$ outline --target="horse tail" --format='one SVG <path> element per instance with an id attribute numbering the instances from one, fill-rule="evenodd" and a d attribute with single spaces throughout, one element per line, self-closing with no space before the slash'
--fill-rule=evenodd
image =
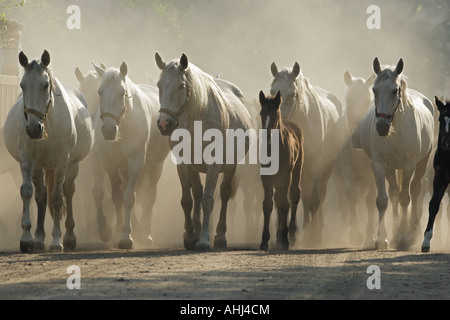
<path id="1" fill-rule="evenodd" d="M 53 170 L 45 170 L 44 181 L 46 187 L 47 193 L 47 202 L 50 212 L 52 219 L 54 219 L 54 209 L 51 204 L 51 195 L 53 194 L 54 186 L 54 174 Z M 67 208 L 66 199 L 64 195 L 64 193 L 62 193 L 63 201 L 63 205 L 61 209 L 60 220 L 62 220 L 63 216 L 65 216 L 67 212 Z"/>
<path id="2" fill-rule="evenodd" d="M 400 193 L 402 189 L 403 174 L 403 170 L 396 170 L 396 177 L 397 183 L 399 190 Z"/>

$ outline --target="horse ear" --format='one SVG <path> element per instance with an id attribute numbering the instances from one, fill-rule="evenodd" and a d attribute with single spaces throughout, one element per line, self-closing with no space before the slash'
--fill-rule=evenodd
<path id="1" fill-rule="evenodd" d="M 44 50 L 44 51 L 41 57 L 41 63 L 47 68 L 50 63 L 50 55 L 47 50 Z"/>
<path id="2" fill-rule="evenodd" d="M 259 100 L 262 105 L 263 101 L 264 103 L 266 99 L 264 92 L 261 90 L 259 94 Z"/>
<path id="3" fill-rule="evenodd" d="M 271 65 L 271 72 L 274 78 L 275 77 L 276 77 L 278 73 L 278 68 L 275 62 L 274 61 Z"/>
<path id="4" fill-rule="evenodd" d="M 183 53 L 180 59 L 180 66 L 182 71 L 186 70 L 188 67 L 188 59 L 186 55 L 186 54 Z"/>
<path id="5" fill-rule="evenodd" d="M 440 113 L 442 111 L 445 106 L 445 105 L 439 98 L 435 96 L 435 103 Z"/>
<path id="6" fill-rule="evenodd" d="M 352 85 L 353 81 L 353 77 L 347 70 L 344 75 L 344 81 L 348 88 L 349 87 Z"/>
<path id="7" fill-rule="evenodd" d="M 166 66 L 166 64 L 163 60 L 161 56 L 160 56 L 158 52 L 155 53 L 155 58 L 157 66 L 162 70 L 164 70 Z"/>
<path id="8" fill-rule="evenodd" d="M 103 77 L 105 73 L 105 70 L 100 67 L 93 62 L 91 62 L 93 65 L 97 73 L 100 77 Z"/>
<path id="9" fill-rule="evenodd" d="M 401 74 L 403 70 L 404 66 L 404 64 L 403 59 L 400 59 L 394 71 L 394 72 L 397 76 Z"/>
<path id="10" fill-rule="evenodd" d="M 376 75 L 378 75 L 381 71 L 381 66 L 379 61 L 377 57 L 376 57 L 373 62 L 373 69 Z"/>
<path id="11" fill-rule="evenodd" d="M 128 72 L 128 68 L 126 63 L 124 62 L 122 62 L 122 65 L 120 67 L 120 72 L 124 79 L 127 76 Z"/>
<path id="12" fill-rule="evenodd" d="M 84 76 L 78 66 L 75 70 L 75 74 L 77 79 L 80 83 L 84 80 L 85 76 Z"/>
<path id="13" fill-rule="evenodd" d="M 371 74 L 373 75 L 365 81 L 365 83 L 366 87 L 370 87 L 372 86 L 374 82 L 376 77 L 375 74 Z"/>
<path id="14" fill-rule="evenodd" d="M 281 96 L 281 92 L 279 90 L 278 92 L 274 100 L 275 100 L 277 108 L 278 109 L 280 108 L 282 100 Z"/>
<path id="15" fill-rule="evenodd" d="M 19 54 L 19 61 L 22 67 L 26 67 L 28 64 L 28 59 L 27 57 L 23 52 L 22 50 Z"/>
<path id="16" fill-rule="evenodd" d="M 298 62 L 295 62 L 293 69 L 291 73 L 291 78 L 292 76 L 293 80 L 297 79 L 297 78 L 300 74 L 301 69 L 300 66 Z"/>
<path id="17" fill-rule="evenodd" d="M 100 66 L 103 70 L 106 70 L 107 69 L 105 64 L 103 63 L 101 63 Z"/>

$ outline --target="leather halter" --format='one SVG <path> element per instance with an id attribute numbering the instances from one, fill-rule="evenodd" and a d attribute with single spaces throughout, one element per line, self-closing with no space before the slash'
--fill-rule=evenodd
<path id="1" fill-rule="evenodd" d="M 375 108 L 375 114 L 376 118 L 384 118 L 389 120 L 392 121 L 397 111 L 398 110 L 401 103 L 401 91 L 399 91 L 399 96 L 398 94 L 399 100 L 395 109 L 394 110 L 393 114 L 378 113 L 376 105 Z"/>
<path id="2" fill-rule="evenodd" d="M 103 121 L 105 117 L 108 117 L 114 119 L 117 123 L 117 125 L 120 125 L 120 123 L 124 118 L 127 111 L 129 107 L 129 103 L 127 103 L 128 99 L 132 98 L 132 96 L 127 93 L 125 95 L 126 101 L 124 107 L 119 116 L 116 115 L 116 114 L 108 112 L 103 112 L 101 108 L 100 109 L 100 117 L 102 121 Z"/>
<path id="3" fill-rule="evenodd" d="M 189 87 L 187 86 L 186 85 L 187 92 L 186 99 L 184 103 L 178 111 L 179 112 L 175 112 L 166 108 L 160 108 L 159 112 L 162 113 L 168 114 L 169 115 L 176 120 L 176 125 L 177 127 L 179 123 L 179 119 L 183 114 L 186 110 L 187 108 L 190 95 Z"/>
<path id="4" fill-rule="evenodd" d="M 50 88 L 50 99 L 47 105 L 45 113 L 41 113 L 41 112 L 34 109 L 29 108 L 28 109 L 24 103 L 24 112 L 25 118 L 28 122 L 28 114 L 33 114 L 37 116 L 41 121 L 39 122 L 42 124 L 44 124 L 48 115 L 49 110 L 53 107 L 54 103 L 54 101 L 52 92 L 52 88 L 51 81 L 49 86 Z"/>

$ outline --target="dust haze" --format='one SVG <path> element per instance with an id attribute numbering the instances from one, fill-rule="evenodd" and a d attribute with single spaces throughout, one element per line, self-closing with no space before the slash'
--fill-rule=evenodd
<path id="1" fill-rule="evenodd" d="M 59 80 L 78 86 L 74 71 L 77 66 L 85 73 L 93 69 L 91 61 L 118 68 L 123 60 L 128 64 L 129 76 L 135 83 L 156 83 L 160 72 L 155 63 L 154 54 L 158 51 L 166 61 L 177 58 L 186 53 L 190 61 L 206 72 L 230 81 L 240 87 L 248 101 L 256 99 L 260 90 L 269 91 L 272 80 L 270 65 L 274 60 L 279 67 L 292 67 L 297 60 L 304 74 L 312 83 L 337 95 L 341 102 L 345 103 L 345 87 L 343 76 L 347 70 L 354 76 L 366 78 L 372 75 L 372 61 L 376 57 L 384 64 L 395 64 L 403 57 L 409 86 L 423 93 L 431 100 L 434 95 L 450 97 L 445 80 L 450 77 L 450 72 L 442 62 L 442 55 L 433 47 L 429 35 L 433 33 L 435 21 L 443 15 L 432 0 L 418 13 L 413 11 L 415 1 L 315 0 L 230 0 L 160 1 L 68 0 L 38 1 L 28 0 L 25 6 L 12 9 L 8 16 L 22 24 L 22 49 L 29 58 L 39 58 L 44 49 L 49 50 L 54 73 Z M 184 227 L 184 217 L 180 203 L 181 192 L 175 166 L 167 160 L 158 189 L 158 195 L 151 229 L 155 247 L 182 246 Z M 20 221 L 22 204 L 17 184 L 8 174 L 1 177 L 0 248 L 17 248 L 21 233 Z M 92 196 L 92 185 L 82 185 L 83 169 L 81 169 L 74 200 L 75 230 L 79 244 L 100 243 L 96 229 L 96 214 Z M 348 218 L 338 211 L 334 187 L 330 185 L 328 196 L 324 205 L 324 247 L 348 246 Z M 242 203 L 242 194 L 238 193 L 228 212 L 228 243 L 247 244 L 256 248 L 260 241 L 262 229 L 262 211 L 250 235 L 245 234 L 245 214 Z M 81 10 L 81 30 L 69 30 L 66 26 L 67 6 L 77 4 Z M 369 30 L 365 24 L 370 15 L 365 10 L 374 3 L 381 8 L 381 30 Z M 368 211 L 362 206 L 359 210 L 360 230 L 364 232 Z M 115 210 L 106 196 L 104 202 L 106 212 L 114 222 Z M 214 235 L 220 201 L 215 202 L 211 235 Z M 424 231 L 429 197 L 425 196 L 421 228 Z M 46 215 L 46 242 L 51 238 L 51 217 Z M 301 235 L 302 209 L 300 205 L 298 213 Z M 34 206 L 33 230 L 36 225 L 36 207 Z M 275 240 L 275 232 L 271 232 L 271 241 Z M 255 183 L 261 183 L 257 176 Z"/>

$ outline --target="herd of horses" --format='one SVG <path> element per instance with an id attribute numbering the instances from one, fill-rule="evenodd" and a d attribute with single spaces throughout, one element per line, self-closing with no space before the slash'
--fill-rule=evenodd
<path id="1" fill-rule="evenodd" d="M 280 70 L 274 62 L 271 66 L 273 78 L 269 97 L 261 90 L 258 104 L 247 100 L 236 85 L 208 74 L 190 62 L 185 54 L 167 63 L 157 52 L 154 58 L 161 73 L 156 87 L 134 83 L 128 75 L 128 68 L 125 62 L 117 69 L 94 64 L 95 70 L 85 76 L 77 67 L 75 74 L 80 83 L 79 88 L 60 82 L 52 73 L 49 54 L 46 50 L 40 58 L 30 62 L 22 51 L 18 59 L 25 72 L 20 84 L 22 91 L 7 117 L 4 128 L 4 138 L 7 150 L 19 164 L 22 177 L 20 193 L 23 203 L 21 251 L 27 253 L 45 250 L 45 211 L 49 208 L 53 221 L 51 252 L 76 249 L 77 241 L 74 231 L 73 196 L 81 161 L 88 163 L 97 215 L 98 233 L 102 241 L 109 242 L 115 237 L 121 250 L 133 248 L 132 228 L 133 211 L 137 203 L 143 210 L 142 220 L 133 226 L 146 229 L 147 240 L 151 243 L 150 224 L 164 163 L 176 142 L 169 138 L 177 130 L 182 129 L 194 136 L 194 123 L 201 120 L 203 133 L 210 129 L 218 130 L 227 139 L 227 130 L 266 129 L 268 136 L 278 133 L 278 148 L 271 148 L 272 138 L 261 141 L 269 151 L 278 150 L 279 171 L 273 175 L 260 175 L 258 184 L 262 185 L 263 195 L 256 195 L 262 202 L 264 224 L 260 249 L 268 250 L 270 237 L 269 223 L 274 204 L 278 215 L 275 247 L 286 250 L 296 242 L 298 204 L 303 204 L 303 237 L 312 243 L 320 243 L 324 226 L 323 206 L 332 173 L 338 184 L 339 205 L 348 215 L 352 234 L 362 238 L 357 225 L 358 216 L 356 203 L 364 191 L 369 215 L 365 237 L 365 246 L 373 246 L 375 207 L 379 213 L 375 249 L 384 249 L 388 246 L 385 217 L 389 199 L 393 210 L 393 247 L 408 248 L 417 239 L 426 174 L 431 171 L 435 172 L 428 220 L 421 251 L 429 252 L 435 217 L 450 180 L 450 104 L 434 98 L 440 116 L 435 115 L 433 103 L 420 93 L 408 88 L 401 58 L 396 66 L 381 66 L 377 58 L 373 62 L 374 75 L 366 80 L 345 73 L 344 81 L 348 88 L 345 109 L 336 96 L 312 84 L 303 74 L 299 64 Z M 189 250 L 210 249 L 210 219 L 214 204 L 214 193 L 220 180 L 221 209 L 214 240 L 215 248 L 227 247 L 227 204 L 236 192 L 236 179 L 241 184 L 249 183 L 245 201 L 258 192 L 254 180 L 244 175 L 255 171 L 250 169 L 239 172 L 239 158 L 233 163 L 218 163 L 194 162 L 177 164 L 176 168 L 181 186 L 181 206 L 185 216 L 184 247 Z M 106 176 L 111 184 L 111 199 L 117 215 L 115 231 L 104 214 L 103 203 Z M 31 233 L 30 203 L 34 193 L 37 206 L 37 225 L 34 237 Z M 433 170 L 427 170 L 429 156 L 435 154 Z M 192 146 L 192 157 L 209 146 L 204 142 L 201 151 Z M 66 214 L 63 242 L 60 222 Z M 199 173 L 207 174 L 203 181 Z M 386 179 L 390 187 L 386 193 Z"/>

